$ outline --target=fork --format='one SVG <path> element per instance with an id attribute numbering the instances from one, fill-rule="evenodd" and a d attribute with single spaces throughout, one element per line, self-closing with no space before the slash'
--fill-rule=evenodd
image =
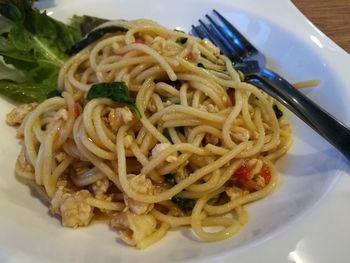
<path id="1" fill-rule="evenodd" d="M 219 47 L 220 51 L 231 60 L 235 69 L 240 71 L 244 74 L 245 82 L 250 83 L 259 88 L 277 100 L 307 124 L 337 149 L 350 161 L 350 129 L 326 111 L 295 88 L 286 80 L 276 73 L 266 67 L 266 57 L 254 47 L 228 20 L 215 10 L 213 10 L 214 16 L 206 15 L 207 23 L 200 19 L 197 26 L 192 25 L 192 34 L 202 39 L 207 38 Z"/>

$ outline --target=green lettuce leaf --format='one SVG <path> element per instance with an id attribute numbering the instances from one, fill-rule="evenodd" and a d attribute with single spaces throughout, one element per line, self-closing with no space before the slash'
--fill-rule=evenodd
<path id="1" fill-rule="evenodd" d="M 50 92 L 55 91 L 55 86 L 53 89 L 53 83 L 56 83 L 57 79 L 57 73 L 47 77 L 41 82 L 37 82 L 30 80 L 23 82 L 17 82 L 9 80 L 0 80 L 0 93 L 6 95 L 8 98 L 21 103 L 27 103 L 35 101 L 40 101 L 45 100 Z"/>
<path id="2" fill-rule="evenodd" d="M 80 30 L 81 35 L 84 36 L 90 32 L 98 26 L 108 21 L 108 20 L 96 17 L 85 15 L 81 16 L 75 15 L 71 18 L 70 22 L 70 26 L 71 26 Z"/>
<path id="3" fill-rule="evenodd" d="M 71 47 L 75 43 L 81 38 L 80 30 L 74 27 L 66 25 L 48 16 L 46 12 L 42 12 L 32 7 L 32 1 L 26 0 L 0 0 L 0 14 L 8 20 L 9 24 L 9 31 L 0 35 L 0 56 L 3 57 L 4 67 L 0 67 L 0 94 L 20 102 L 40 101 L 46 98 L 47 94 L 56 89 L 57 78 L 60 68 L 68 58 L 67 52 Z M 13 70 L 11 73 L 11 78 L 9 78 L 8 71 L 11 67 L 18 71 L 18 77 Z"/>

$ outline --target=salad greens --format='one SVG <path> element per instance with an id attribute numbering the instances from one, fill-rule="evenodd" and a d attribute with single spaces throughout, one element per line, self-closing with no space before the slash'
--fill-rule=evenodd
<path id="1" fill-rule="evenodd" d="M 278 119 L 279 119 L 283 116 L 283 112 L 280 110 L 276 104 L 274 104 L 273 107 L 274 112 L 277 118 Z"/>
<path id="2" fill-rule="evenodd" d="M 80 31 L 76 28 L 64 24 L 49 17 L 46 13 L 32 7 L 33 1 L 27 0 L 0 0 L 0 13 L 9 23 L 9 31 L 4 33 L 0 37 L 0 54 L 3 59 L 1 63 L 0 93 L 16 101 L 23 102 L 40 101 L 45 99 L 47 94 L 56 89 L 56 84 L 59 70 L 67 58 L 66 51 L 77 41 L 81 38 Z"/>
<path id="3" fill-rule="evenodd" d="M 68 53 L 73 45 L 79 41 L 86 33 L 94 27 L 106 21 L 99 18 L 84 16 L 75 16 L 72 18 L 71 25 L 67 25 L 48 16 L 45 11 L 43 12 L 33 7 L 34 0 L 0 0 L 0 94 L 1 94 L 15 101 L 24 103 L 36 101 L 41 101 L 47 98 L 48 94 L 53 95 L 56 89 L 58 75 L 60 68 L 69 57 Z"/>
<path id="4" fill-rule="evenodd" d="M 92 43 L 101 38 L 106 34 L 108 33 L 121 32 L 125 32 L 128 30 L 124 28 L 117 26 L 105 26 L 107 27 L 99 28 L 97 29 L 92 31 L 85 37 L 80 41 L 74 44 L 69 51 L 69 54 L 73 55 L 77 53 Z"/>
<path id="5" fill-rule="evenodd" d="M 188 198 L 182 197 L 178 195 L 176 195 L 171 198 L 171 202 L 172 202 L 183 212 L 187 215 L 191 214 L 195 204 L 195 200 Z M 164 175 L 164 181 L 170 186 L 175 186 L 177 183 L 176 179 L 174 174 L 168 174 Z"/>
<path id="6" fill-rule="evenodd" d="M 84 36 L 98 26 L 108 21 L 108 20 L 100 18 L 88 16 L 86 15 L 81 16 L 75 15 L 70 19 L 70 25 L 75 28 L 78 28 L 80 31 L 82 36 Z"/>

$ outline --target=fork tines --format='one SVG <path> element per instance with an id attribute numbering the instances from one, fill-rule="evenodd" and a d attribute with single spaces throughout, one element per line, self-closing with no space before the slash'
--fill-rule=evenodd
<path id="1" fill-rule="evenodd" d="M 221 52 L 234 62 L 241 62 L 244 57 L 247 57 L 248 54 L 257 51 L 243 35 L 225 18 L 217 11 L 213 10 L 215 18 L 208 15 L 205 16 L 208 22 L 206 24 L 203 20 L 199 20 L 199 26 L 192 26 L 192 33 L 196 36 L 203 38 L 207 38 L 220 48 Z"/>

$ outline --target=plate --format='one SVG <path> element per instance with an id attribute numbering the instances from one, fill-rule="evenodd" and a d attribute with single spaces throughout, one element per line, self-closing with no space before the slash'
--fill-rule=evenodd
<path id="1" fill-rule="evenodd" d="M 189 230 L 173 231 L 157 244 L 143 251 L 138 251 L 121 243 L 114 232 L 105 225 L 97 224 L 76 230 L 62 228 L 58 219 L 49 215 L 47 207 L 39 201 L 29 189 L 14 177 L 14 162 L 20 149 L 13 129 L 4 124 L 5 115 L 13 106 L 5 100 L 0 101 L 0 128 L 4 139 L 0 146 L 0 165 L 2 172 L 0 179 L 0 262 L 99 262 L 196 262 L 230 262 L 238 257 L 241 262 L 265 261 L 270 262 L 327 262 L 322 254 L 325 243 L 319 242 L 317 229 L 329 234 L 331 238 L 335 231 L 328 225 L 316 227 L 324 218 L 331 218 L 326 212 L 339 213 L 344 218 L 350 217 L 348 213 L 333 205 L 339 201 L 339 191 L 344 194 L 344 188 L 336 182 L 338 177 L 348 182 L 348 166 L 341 155 L 309 128 L 292 115 L 288 115 L 296 135 L 292 150 L 276 164 L 281 176 L 281 182 L 276 191 L 269 197 L 249 206 L 250 221 L 238 236 L 225 241 L 213 243 L 203 243 L 197 240 Z M 350 67 L 349 55 L 334 44 L 307 20 L 300 13 L 288 0 L 279 1 L 267 0 L 263 2 L 255 0 L 193 0 L 189 1 L 181 0 L 174 1 L 140 0 L 74 0 L 46 0 L 39 3 L 40 8 L 47 9 L 49 14 L 64 21 L 74 14 L 88 14 L 113 19 L 121 18 L 125 19 L 150 18 L 168 27 L 188 30 L 193 23 L 215 8 L 235 24 L 244 35 L 269 58 L 269 65 L 292 82 L 310 79 L 319 79 L 321 83 L 320 87 L 304 90 L 306 94 L 340 119 L 349 124 L 350 120 L 350 107 L 348 103 L 350 96 L 350 91 L 345 88 L 350 81 L 345 69 Z M 343 262 L 346 248 L 337 255 L 332 255 L 333 262 Z M 304 261 L 302 257 L 310 257 L 310 251 L 313 256 L 317 255 L 318 261 Z M 337 187 L 331 192 L 330 197 L 323 198 L 335 183 Z M 305 251 L 305 242 L 309 245 L 311 240 L 311 249 Z M 350 235 L 339 239 L 349 242 Z M 335 224 L 340 220 L 333 219 Z"/>

